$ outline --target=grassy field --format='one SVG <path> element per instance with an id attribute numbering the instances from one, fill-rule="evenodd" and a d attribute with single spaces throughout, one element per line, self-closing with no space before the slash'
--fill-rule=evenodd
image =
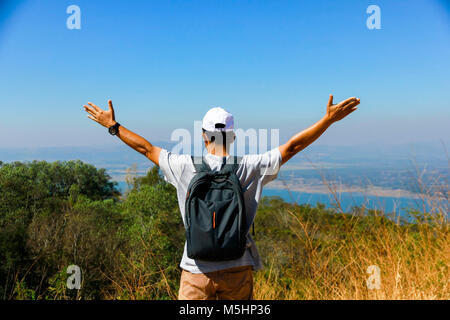
<path id="1" fill-rule="evenodd" d="M 255 288 L 255 299 L 443 299 L 450 299 L 450 248 L 449 243 L 450 237 L 448 220 L 444 219 L 443 212 L 437 212 L 424 218 L 422 214 L 416 213 L 414 222 L 409 223 L 387 219 L 382 212 L 374 212 L 369 216 L 336 214 L 330 215 L 317 212 L 305 214 L 305 209 L 286 209 L 288 216 L 281 212 L 273 218 L 279 220 L 279 241 L 259 241 L 264 252 L 277 252 L 276 256 L 272 255 L 267 260 L 267 269 L 256 275 Z M 283 234 L 281 225 L 290 231 Z M 377 270 L 379 274 L 377 283 Z"/>

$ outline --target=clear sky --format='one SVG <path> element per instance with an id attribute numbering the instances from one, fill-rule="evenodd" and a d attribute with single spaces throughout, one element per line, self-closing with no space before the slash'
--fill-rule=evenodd
<path id="1" fill-rule="evenodd" d="M 388 144 L 450 140 L 450 4 L 444 0 L 395 0 L 285 1 L 281 0 L 129 1 L 86 0 L 82 1 L 45 0 L 4 2 L 0 1 L 0 147 L 59 146 L 80 146 L 118 143 L 104 129 L 86 117 L 82 107 L 89 100 L 105 108 L 107 99 L 113 99 L 118 121 L 151 141 L 169 140 L 171 132 L 177 128 L 193 129 L 193 120 L 199 120 L 210 107 L 221 106 L 234 113 L 237 128 L 279 128 L 282 140 L 323 117 L 329 93 L 335 94 L 335 101 L 354 96 L 361 98 L 360 109 L 328 131 L 319 143 L 335 145 Z M 81 8 L 81 30 L 69 30 L 66 26 L 66 8 L 73 3 Z M 381 30 L 370 30 L 366 27 L 367 7 L 373 3 L 381 8 Z"/>

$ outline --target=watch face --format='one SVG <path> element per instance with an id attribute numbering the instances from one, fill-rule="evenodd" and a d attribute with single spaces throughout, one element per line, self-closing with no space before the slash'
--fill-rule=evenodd
<path id="1" fill-rule="evenodd" d="M 116 126 L 113 126 L 108 129 L 110 134 L 112 135 L 116 135 L 117 133 L 117 131 Z"/>

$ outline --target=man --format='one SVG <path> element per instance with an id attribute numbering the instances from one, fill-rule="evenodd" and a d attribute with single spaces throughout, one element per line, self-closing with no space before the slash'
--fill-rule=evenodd
<path id="1" fill-rule="evenodd" d="M 253 291 L 253 271 L 263 268 L 254 241 L 248 233 L 255 217 L 263 186 L 276 178 L 279 168 L 297 153 L 308 146 L 323 134 L 330 125 L 342 119 L 356 110 L 360 100 L 353 97 L 334 105 L 332 95 L 330 95 L 325 116 L 313 125 L 295 135 L 284 144 L 279 147 L 262 154 L 244 156 L 239 163 L 236 172 L 242 188 L 245 206 L 248 241 L 244 254 L 239 259 L 224 261 L 211 261 L 195 260 L 188 257 L 185 246 L 180 266 L 182 270 L 179 293 L 179 299 L 252 299 Z M 130 147 L 141 153 L 160 167 L 167 181 L 176 187 L 180 210 L 184 223 L 186 195 L 189 183 L 196 173 L 195 165 L 189 155 L 177 155 L 155 146 L 140 136 L 132 132 L 115 121 L 115 116 L 112 103 L 109 99 L 109 110 L 103 110 L 92 103 L 84 106 L 89 118 L 108 128 L 110 133 L 117 136 Z M 203 120 L 203 137 L 207 153 L 204 160 L 212 171 L 218 171 L 229 157 L 228 153 L 230 145 L 234 140 L 234 121 L 233 116 L 222 108 L 213 108 L 207 112 Z"/>

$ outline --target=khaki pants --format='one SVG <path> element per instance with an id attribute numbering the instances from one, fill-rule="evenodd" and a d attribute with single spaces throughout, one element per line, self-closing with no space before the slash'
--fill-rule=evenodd
<path id="1" fill-rule="evenodd" d="M 182 271 L 178 299 L 183 300 L 251 300 L 253 296 L 253 275 L 252 266 L 243 266 L 216 271 L 203 274 L 194 274 L 184 270 Z"/>

